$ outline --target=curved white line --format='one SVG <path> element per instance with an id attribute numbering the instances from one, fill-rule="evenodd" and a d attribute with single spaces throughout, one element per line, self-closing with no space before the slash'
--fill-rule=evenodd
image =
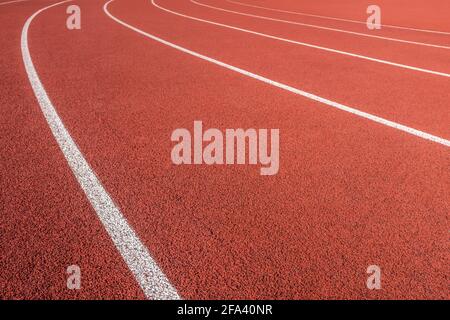
<path id="1" fill-rule="evenodd" d="M 355 23 L 360 24 L 366 24 L 366 22 L 362 21 L 346 19 L 327 16 L 311 14 L 299 12 L 290 11 L 271 8 L 253 5 L 242 3 L 237 1 L 227 0 L 228 2 L 244 6 L 263 9 L 271 11 L 278 12 L 287 13 L 297 15 L 314 17 L 319 18 L 339 21 Z M 434 33 L 439 34 L 450 35 L 450 32 L 415 28 L 384 24 L 381 24 L 382 27 L 386 27 L 391 28 L 408 30 L 429 33 Z"/>
<path id="2" fill-rule="evenodd" d="M 3 5 L 15 3 L 28 1 L 30 0 L 16 0 L 12 1 L 2 2 L 1 1 L 0 6 Z"/>
<path id="3" fill-rule="evenodd" d="M 27 74 L 31 85 L 40 107 L 51 130 L 74 175 L 96 213 L 122 257 L 132 272 L 147 298 L 160 299 L 180 299 L 175 289 L 160 269 L 157 264 L 116 205 L 101 183 L 72 138 L 58 115 L 43 86 L 36 71 L 30 55 L 28 44 L 28 33 L 29 27 L 34 18 L 42 12 L 55 6 L 71 1 L 65 0 L 40 9 L 28 18 L 22 30 L 21 41 L 22 56 Z"/>
<path id="4" fill-rule="evenodd" d="M 441 144 L 447 147 L 450 147 L 450 141 L 440 137 L 388 120 L 350 107 L 321 97 L 276 81 L 267 78 L 262 76 L 212 58 L 188 49 L 148 33 L 128 24 L 114 16 L 108 11 L 109 4 L 115 0 L 109 0 L 103 7 L 105 13 L 112 19 L 118 23 L 140 34 L 145 37 L 149 38 L 170 47 L 190 55 L 249 77 L 265 83 L 304 97 L 343 111 L 347 112 L 372 121 L 410 134 L 415 136 Z M 152 4 L 156 6 L 154 0 L 151 0 Z"/>
<path id="5" fill-rule="evenodd" d="M 338 32 L 360 36 L 373 38 L 390 41 L 410 44 L 443 49 L 450 49 L 450 47 L 448 46 L 439 45 L 427 43 L 413 41 L 381 36 L 366 34 L 368 33 L 363 33 L 334 28 L 327 27 L 309 24 L 292 21 L 273 18 L 251 14 L 235 11 L 230 10 L 219 7 L 213 6 L 198 2 L 194 0 L 191 0 L 191 2 L 198 5 L 225 12 L 266 20 L 307 27 L 336 32 Z"/>
<path id="6" fill-rule="evenodd" d="M 406 69 L 412 70 L 445 77 L 450 78 L 450 74 L 417 67 L 407 65 L 361 55 L 356 54 L 344 51 L 338 50 L 297 41 L 279 37 L 238 27 L 233 26 L 199 18 L 183 14 L 163 7 L 159 5 L 152 1 L 152 4 L 156 7 L 162 10 L 178 16 L 197 21 L 214 25 L 226 28 L 240 31 L 272 39 L 294 44 L 325 51 L 340 54 L 370 61 L 384 64 Z"/>

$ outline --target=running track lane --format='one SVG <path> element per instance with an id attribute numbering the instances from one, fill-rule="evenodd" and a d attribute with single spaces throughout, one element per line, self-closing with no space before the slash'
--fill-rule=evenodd
<path id="1" fill-rule="evenodd" d="M 450 32 L 450 23 L 448 17 L 448 2 L 441 0 L 398 0 L 394 2 L 389 0 L 380 0 L 376 2 L 382 9 L 382 24 L 387 25 L 393 25 L 432 31 L 443 31 L 448 35 Z M 225 0 L 230 2 L 254 5 L 287 11 L 339 18 L 356 21 L 365 24 L 367 17 L 366 10 L 369 5 L 374 4 L 369 0 L 356 0 L 345 2 L 330 2 L 326 0 L 318 0 L 313 2 L 306 0 L 280 0 L 275 3 L 271 0 L 261 0 L 255 1 L 249 0 Z M 322 18 L 310 17 L 315 19 L 315 21 L 327 21 Z M 303 20 L 306 16 L 301 16 Z"/>
<path id="2" fill-rule="evenodd" d="M 107 9 L 109 3 L 105 5 L 104 10 L 108 16 L 120 24 L 152 40 L 156 41 L 192 56 L 225 68 L 243 75 L 276 87 L 321 103 L 323 104 L 361 117 L 408 133 L 449 147 L 450 145 L 450 141 L 400 124 L 366 113 L 362 111 L 301 90 L 248 71 L 201 54 L 199 53 L 177 45 L 147 33 L 128 24 L 122 20 L 118 19 L 109 13 Z M 220 26 L 224 26 L 226 25 L 212 23 L 206 20 L 196 18 L 178 13 L 160 6 L 153 1 L 152 0 L 152 5 L 166 12 L 196 21 L 211 23 Z M 241 29 L 231 29 L 241 31 Z"/>
<path id="3" fill-rule="evenodd" d="M 56 8 L 42 14 L 46 18 L 39 20 L 29 34 L 37 71 L 68 129 L 107 189 L 181 295 L 186 298 L 339 298 L 448 297 L 446 266 L 448 261 L 446 223 L 449 155 L 446 148 L 315 103 L 189 56 L 138 35 L 114 22 L 102 12 L 103 2 L 80 1 L 84 16 L 84 32 L 68 34 L 57 17 L 64 14 L 64 8 Z M 194 119 L 202 119 L 207 127 L 226 128 L 281 128 L 281 171 L 276 177 L 260 177 L 255 166 L 173 166 L 170 161 L 170 134 L 174 128 L 191 126 Z M 368 292 L 365 288 L 365 268 L 376 262 L 384 268 L 384 292 Z M 149 10 L 143 23 L 148 31 L 170 29 L 175 20 L 156 10 Z M 109 6 L 113 15 L 134 15 L 143 11 L 142 2 L 116 1 Z M 33 30 L 39 30 L 53 36 L 33 42 Z M 192 25 L 176 20 L 176 31 Z M 165 34 L 178 41 L 187 34 Z M 59 52 L 59 59 L 55 59 L 51 52 Z"/>
<path id="4" fill-rule="evenodd" d="M 395 36 L 388 36 L 385 31 L 386 27 L 380 30 L 376 30 L 373 32 L 366 27 L 368 26 L 358 25 L 359 30 L 352 30 L 347 27 L 341 28 L 330 25 L 322 25 L 314 23 L 308 23 L 304 21 L 296 21 L 279 18 L 258 13 L 253 9 L 250 12 L 247 8 L 247 12 L 239 11 L 243 8 L 226 5 L 230 2 L 225 2 L 225 8 L 223 1 L 211 2 L 202 2 L 194 0 L 189 0 L 193 3 L 197 5 L 221 11 L 262 20 L 271 21 L 315 29 L 348 34 L 358 37 L 365 37 L 377 39 L 385 41 L 391 41 L 403 43 L 407 43 L 411 45 L 415 45 L 431 47 L 443 49 L 450 49 L 450 47 L 441 44 L 428 42 L 431 40 L 419 41 L 413 38 L 407 39 Z M 407 31 L 413 36 L 417 37 L 419 36 L 418 32 L 413 32 Z M 355 28 L 355 25 L 350 26 Z"/>
<path id="5" fill-rule="evenodd" d="M 202 2 L 185 1 L 177 2 L 164 0 L 159 2 L 155 1 L 158 6 L 181 13 L 189 15 L 198 14 L 205 19 L 219 22 L 251 31 L 256 31 L 268 35 L 278 37 L 281 42 L 298 41 L 297 45 L 305 47 L 317 46 L 333 50 L 338 50 L 343 54 L 354 54 L 365 57 L 358 57 L 366 60 L 377 59 L 379 63 L 390 64 L 395 63 L 423 69 L 433 72 L 449 73 L 448 60 L 449 53 L 447 49 L 420 46 L 374 38 L 357 36 L 353 34 L 339 33 L 329 30 L 312 28 L 299 25 L 288 24 L 277 21 L 259 19 L 217 9 L 220 6 L 214 4 L 223 3 L 219 1 L 211 1 L 212 6 L 198 5 Z M 426 55 L 428 59 L 418 59 Z M 431 40 L 423 40 L 427 42 L 434 42 Z M 186 7 L 191 8 L 186 12 Z M 409 52 L 414 54 L 404 54 Z"/>
<path id="6" fill-rule="evenodd" d="M 185 48 L 189 48 L 230 64 L 291 86 L 356 108 L 370 113 L 447 139 L 450 134 L 448 125 L 450 118 L 448 111 L 448 101 L 450 100 L 449 79 L 354 58 L 270 39 L 177 16 L 161 10 L 168 18 L 172 17 L 176 23 L 172 26 L 164 27 L 154 26 L 154 34 L 169 37 Z M 154 9 L 149 1 L 141 1 L 140 10 L 126 10 L 123 14 L 124 20 L 136 27 L 142 29 L 148 20 L 147 12 Z M 188 8 L 204 11 L 204 9 L 184 1 Z M 164 0 L 165 5 L 169 3 L 177 7 L 183 6 L 183 3 Z M 205 33 L 201 38 L 195 35 Z M 212 40 L 216 45 L 211 46 Z M 227 50 L 232 46 L 233 50 Z"/>
<path id="7" fill-rule="evenodd" d="M 72 171 L 110 237 L 144 292 L 147 298 L 158 299 L 180 299 L 179 295 L 159 267 L 128 222 L 105 189 L 65 127 L 46 92 L 35 69 L 29 50 L 28 39 L 29 26 L 36 17 L 43 12 L 56 6 L 66 4 L 70 1 L 64 0 L 41 9 L 28 18 L 23 28 L 21 39 L 21 48 L 25 67 L 29 80 L 42 111 L 52 132 Z"/>
<path id="8" fill-rule="evenodd" d="M 2 47 L 0 57 L 2 80 L 0 88 L 0 143 L 1 149 L 0 210 L 2 218 L 0 224 L 0 299 L 143 299 L 144 295 L 111 241 L 72 174 L 44 118 L 31 88 L 23 66 L 20 44 L 21 31 L 25 20 L 37 10 L 51 3 L 50 1 L 32 1 L 1 6 L 0 13 Z M 81 266 L 82 290 L 68 290 L 66 268 L 74 264 Z M 38 29 L 33 32 L 34 41 L 39 42 L 47 36 Z M 63 16 L 56 20 L 64 23 Z"/>

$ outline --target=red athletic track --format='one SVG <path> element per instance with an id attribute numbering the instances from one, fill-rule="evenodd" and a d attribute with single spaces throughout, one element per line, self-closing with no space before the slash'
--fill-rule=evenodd
<path id="1" fill-rule="evenodd" d="M 181 296 L 186 299 L 257 298 L 346 298 L 427 298 L 450 299 L 448 267 L 450 160 L 449 148 L 323 105 L 225 69 L 160 44 L 119 25 L 103 13 L 103 1 L 82 0 L 73 2 L 82 8 L 82 30 L 69 32 L 65 26 L 67 3 L 39 14 L 30 27 L 30 51 L 40 78 L 65 125 L 105 187 Z M 20 35 L 24 21 L 37 10 L 56 1 L 34 0 L 0 7 L 1 35 L 1 161 L 0 298 L 145 298 L 134 278 L 121 258 L 73 176 L 42 115 L 26 76 L 20 49 Z M 450 79 L 303 47 L 182 18 L 157 9 L 147 0 L 116 0 L 108 6 L 113 15 L 135 27 L 195 51 L 292 86 L 449 140 Z M 174 166 L 170 159 L 172 130 L 185 127 L 192 130 L 193 120 L 202 120 L 206 128 L 279 128 L 281 137 L 280 170 L 276 176 L 259 176 L 259 166 Z M 288 38 L 443 72 L 450 73 L 450 51 L 321 31 L 230 14 L 194 5 L 190 1 L 156 0 L 160 5 L 192 16 Z M 379 0 L 386 23 L 448 31 L 450 26 L 440 10 L 431 10 L 432 4 L 449 6 L 445 1 L 412 1 L 410 12 L 421 12 L 428 18 L 410 19 L 403 17 L 404 8 Z M 354 7 L 325 6 L 325 1 L 241 1 L 271 7 L 363 20 L 366 1 L 354 1 Z M 382 31 L 376 34 L 449 45 L 449 37 L 396 30 Z M 305 22 L 302 17 L 250 9 L 218 0 L 198 0 L 228 9 Z M 74 263 L 82 267 L 82 291 L 67 290 L 65 268 Z M 373 263 L 382 267 L 382 291 L 366 289 L 366 268 Z M 316 24 L 369 32 L 361 26 L 315 19 Z"/>

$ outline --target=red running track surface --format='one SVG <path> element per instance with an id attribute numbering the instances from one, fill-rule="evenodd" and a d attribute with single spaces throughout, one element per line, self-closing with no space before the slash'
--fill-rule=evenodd
<path id="1" fill-rule="evenodd" d="M 68 2 L 39 13 L 29 28 L 29 48 L 38 74 L 62 121 L 107 191 L 181 297 L 188 299 L 385 299 L 402 298 L 449 299 L 448 215 L 449 211 L 450 156 L 448 147 L 321 104 L 204 61 L 145 37 L 113 21 L 103 10 L 104 1 L 76 0 L 82 11 L 82 30 L 70 31 L 65 26 Z M 5 299 L 146 298 L 109 237 L 73 175 L 40 110 L 23 65 L 19 41 L 24 21 L 33 13 L 56 1 L 33 0 L 0 7 L 2 41 L 1 68 L 1 150 L 0 297 Z M 146 0 L 114 0 L 108 7 L 111 14 L 136 28 L 199 53 L 320 96 L 449 140 L 449 127 L 450 79 L 300 46 L 183 18 L 160 10 Z M 407 45 L 250 18 L 199 6 L 188 1 L 156 0 L 159 5 L 184 14 L 273 35 L 450 74 L 450 50 Z M 280 172 L 273 176 L 259 176 L 259 166 L 175 166 L 170 160 L 172 130 L 185 127 L 192 130 L 193 120 L 202 120 L 206 128 L 280 128 Z M 429 29 L 450 31 L 450 25 L 441 12 L 448 3 L 436 1 L 410 1 L 409 10 L 386 1 L 378 1 L 387 23 Z M 350 1 L 347 6 L 326 5 L 324 1 L 241 1 L 286 10 L 364 20 L 366 1 Z M 243 7 L 223 0 L 198 0 L 215 6 L 261 15 L 367 32 L 364 27 Z M 450 36 L 383 29 L 376 34 L 448 45 Z M 72 264 L 81 265 L 82 290 L 67 290 L 65 269 Z M 382 290 L 366 289 L 367 265 L 378 264 L 382 270 Z"/>

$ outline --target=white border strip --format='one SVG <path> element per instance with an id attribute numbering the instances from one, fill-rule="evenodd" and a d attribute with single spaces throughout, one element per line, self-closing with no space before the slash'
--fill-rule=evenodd
<path id="1" fill-rule="evenodd" d="M 128 24 L 114 16 L 108 11 L 109 4 L 115 0 L 109 0 L 104 6 L 103 8 L 106 14 L 112 19 L 118 23 L 146 37 L 183 52 L 222 67 L 268 84 L 310 99 L 358 116 L 407 133 L 428 140 L 450 147 L 450 141 L 413 128 L 361 111 L 347 106 L 318 96 L 264 77 L 214 59 L 170 42 L 148 33 Z M 150 1 L 154 4 L 154 0 Z"/>
<path id="2" fill-rule="evenodd" d="M 318 15 L 299 12 L 296 12 L 271 8 L 253 5 L 248 4 L 230 0 L 225 1 L 243 6 L 251 7 L 256 8 L 263 9 L 271 11 L 286 13 L 297 15 L 314 17 L 319 18 L 332 20 L 348 22 L 360 24 L 366 24 L 366 22 L 355 20 L 346 19 L 327 16 Z M 429 33 L 442 34 L 446 35 L 450 35 L 450 32 L 438 31 L 435 30 L 421 29 L 409 27 L 398 26 L 394 25 L 383 24 L 380 26 L 391 28 L 408 30 Z"/>
<path id="3" fill-rule="evenodd" d="M 21 2 L 30 1 L 28 0 L 13 0 L 15 1 L 1 2 L 0 1 L 0 6 L 3 5 L 16 3 Z"/>
<path id="4" fill-rule="evenodd" d="M 344 33 L 359 36 L 372 38 L 402 43 L 431 47 L 442 49 L 450 49 L 450 46 L 439 45 L 414 41 L 388 37 L 367 34 L 367 33 L 356 32 L 352 31 L 334 28 L 310 24 L 303 23 L 287 20 L 278 19 L 265 16 L 262 16 L 235 11 L 198 2 L 194 0 L 191 0 L 191 2 L 197 5 L 207 7 L 212 9 L 235 14 L 260 19 L 283 23 L 288 24 L 297 25 L 305 27 L 313 28 L 330 31 Z"/>
<path id="5" fill-rule="evenodd" d="M 450 74 L 417 67 L 412 66 L 393 62 L 361 55 L 339 50 L 329 48 L 283 38 L 270 35 L 246 29 L 224 24 L 191 16 L 180 13 L 166 8 L 159 5 L 155 1 L 151 0 L 152 4 L 156 7 L 162 10 L 178 16 L 193 20 L 218 26 L 239 31 L 272 39 L 294 44 L 325 51 L 344 55 L 365 60 L 411 70 L 435 75 L 450 78 Z"/>
<path id="6" fill-rule="evenodd" d="M 34 18 L 42 12 L 55 6 L 71 1 L 65 0 L 40 9 L 28 18 L 22 30 L 21 41 L 21 47 L 24 64 L 32 88 L 47 122 L 57 142 L 67 161 L 69 166 L 100 220 L 126 263 L 144 292 L 145 296 L 150 299 L 180 299 L 180 297 L 156 263 L 113 201 L 82 154 L 58 115 L 45 90 L 34 67 L 28 47 L 28 33 L 29 27 Z"/>

